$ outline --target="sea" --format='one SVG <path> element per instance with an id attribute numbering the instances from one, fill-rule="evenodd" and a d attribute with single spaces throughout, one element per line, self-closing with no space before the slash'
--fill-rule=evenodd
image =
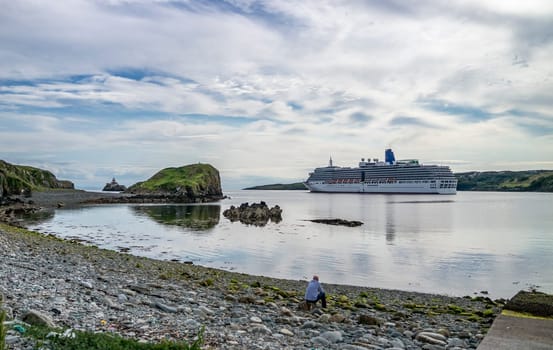
<path id="1" fill-rule="evenodd" d="M 319 275 L 321 282 L 461 296 L 485 295 L 494 298 L 509 298 L 521 290 L 536 290 L 553 294 L 553 193 L 469 192 L 459 192 L 455 195 L 346 194 L 311 193 L 306 191 L 266 191 L 243 190 L 224 193 L 229 197 L 217 203 L 184 205 L 123 204 L 86 206 L 78 208 L 63 208 L 36 216 L 26 222 L 29 229 L 104 248 L 161 260 L 173 260 L 248 274 L 307 281 L 314 274 Z M 283 210 L 282 221 L 258 226 L 232 222 L 223 216 L 223 211 L 231 206 L 262 201 L 271 207 L 277 205 Z M 309 220 L 335 218 L 360 221 L 364 224 L 355 228 L 315 223 Z"/>

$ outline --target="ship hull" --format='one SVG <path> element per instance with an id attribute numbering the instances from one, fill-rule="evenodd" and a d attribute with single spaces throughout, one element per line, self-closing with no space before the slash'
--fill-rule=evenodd
<path id="1" fill-rule="evenodd" d="M 323 181 L 309 181 L 304 183 L 311 192 L 344 193 L 362 193 L 413 194 L 456 194 L 456 187 L 447 187 L 441 188 L 439 180 L 435 184 L 429 183 L 365 183 L 361 182 L 357 183 L 327 183 Z"/>

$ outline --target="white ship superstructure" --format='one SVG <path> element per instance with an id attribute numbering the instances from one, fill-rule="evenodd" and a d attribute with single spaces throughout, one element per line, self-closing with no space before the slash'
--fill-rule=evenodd
<path id="1" fill-rule="evenodd" d="M 414 159 L 396 161 L 392 149 L 385 150 L 385 162 L 374 159 L 362 159 L 357 168 L 333 166 L 331 158 L 328 166 L 317 168 L 310 173 L 305 185 L 313 192 L 339 192 L 362 193 L 402 193 L 425 194 L 456 194 L 457 180 L 448 166 L 428 165 L 423 165 Z"/>

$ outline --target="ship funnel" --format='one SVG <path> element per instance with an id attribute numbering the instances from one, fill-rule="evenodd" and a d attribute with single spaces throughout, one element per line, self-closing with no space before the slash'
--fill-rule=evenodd
<path id="1" fill-rule="evenodd" d="M 388 164 L 394 164 L 395 162 L 395 157 L 393 152 L 392 149 L 386 149 L 385 152 L 385 162 Z"/>

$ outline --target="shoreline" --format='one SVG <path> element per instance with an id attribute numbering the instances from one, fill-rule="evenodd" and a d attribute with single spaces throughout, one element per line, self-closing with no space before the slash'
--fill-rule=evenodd
<path id="1" fill-rule="evenodd" d="M 24 312 L 33 308 L 49 316 L 56 325 L 81 330 L 114 332 L 123 336 L 148 341 L 158 341 L 162 339 L 189 340 L 205 325 L 205 348 L 241 349 L 250 348 L 345 348 L 358 349 L 397 346 L 407 349 L 428 349 L 432 345 L 442 348 L 475 349 L 503 306 L 485 297 L 468 298 L 354 286 L 322 283 L 327 292 L 328 308 L 305 311 L 298 309 L 307 282 L 250 275 L 177 262 L 155 260 L 97 248 L 0 224 L 0 250 L 7 252 L 0 263 L 0 280 L 5 281 L 0 290 L 4 297 L 4 307 L 8 309 L 8 319 L 20 320 Z M 27 349 L 25 337 L 16 338 L 17 349 Z"/>

